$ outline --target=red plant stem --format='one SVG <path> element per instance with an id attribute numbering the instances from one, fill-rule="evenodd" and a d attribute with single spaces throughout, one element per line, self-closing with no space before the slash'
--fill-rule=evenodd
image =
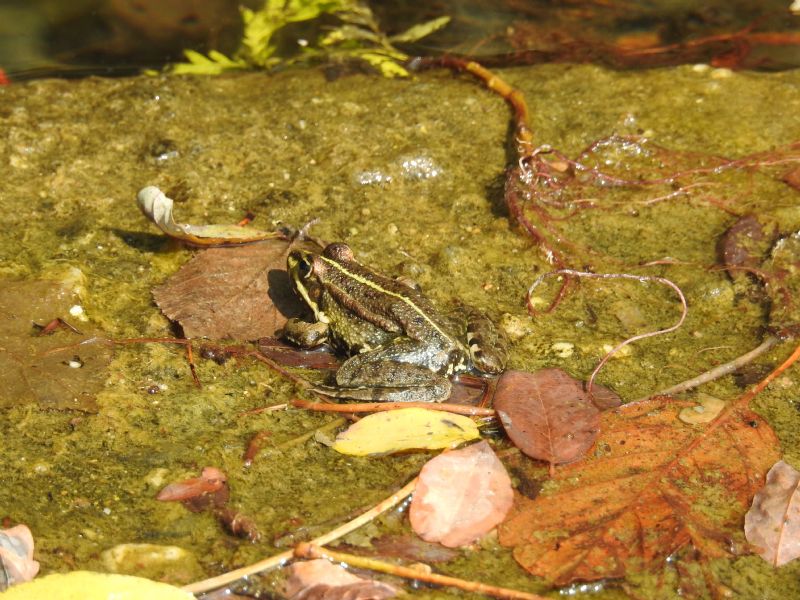
<path id="1" fill-rule="evenodd" d="M 366 412 L 377 412 L 395 410 L 406 408 L 421 408 L 449 412 L 469 416 L 486 416 L 493 417 L 497 415 L 493 409 L 457 404 L 418 402 L 383 402 L 348 404 L 338 404 L 313 402 L 301 399 L 296 399 L 291 401 L 292 406 L 303 409 L 327 412 L 357 413 Z"/>

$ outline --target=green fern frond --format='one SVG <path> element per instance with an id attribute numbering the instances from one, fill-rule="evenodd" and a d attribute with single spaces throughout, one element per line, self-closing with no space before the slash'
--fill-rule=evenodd
<path id="1" fill-rule="evenodd" d="M 169 71 L 179 74 L 215 75 L 226 71 L 249 68 L 271 69 L 279 65 L 318 60 L 327 56 L 345 60 L 350 59 L 363 60 L 377 69 L 384 77 L 405 77 L 410 75 L 401 64 L 409 58 L 392 44 L 414 42 L 444 27 L 450 21 L 449 17 L 442 17 L 413 26 L 401 33 L 390 37 L 382 32 L 370 8 L 356 0 L 266 0 L 260 10 L 241 8 L 241 14 L 244 25 L 243 36 L 239 48 L 232 58 L 216 51 L 209 52 L 207 56 L 192 50 L 185 50 L 186 62 L 173 65 Z M 305 48 L 300 57 L 277 57 L 278 47 L 274 39 L 276 33 L 288 24 L 316 19 L 325 14 L 332 14 L 342 23 L 319 39 L 316 44 Z"/>

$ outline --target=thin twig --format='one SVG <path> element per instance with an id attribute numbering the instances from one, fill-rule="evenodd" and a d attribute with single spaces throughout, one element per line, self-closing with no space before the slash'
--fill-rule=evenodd
<path id="1" fill-rule="evenodd" d="M 298 544 L 294 551 L 296 557 L 311 559 L 323 558 L 335 563 L 344 563 L 350 566 L 361 568 L 433 584 L 447 586 L 470 592 L 486 594 L 498 598 L 505 598 L 517 600 L 547 600 L 544 596 L 511 589 L 429 572 L 421 568 L 406 567 L 385 562 L 367 557 L 332 551 L 312 542 Z"/>
<path id="2" fill-rule="evenodd" d="M 748 352 L 728 362 L 713 368 L 697 376 L 634 401 L 635 402 L 640 402 L 657 395 L 673 395 L 686 391 L 715 380 L 735 371 L 745 365 L 749 363 L 775 346 L 780 342 L 779 338 L 772 336 L 768 336 L 759 346 Z"/>
<path id="3" fill-rule="evenodd" d="M 245 577 L 280 566 L 291 559 L 294 555 L 293 550 L 289 550 L 241 568 L 211 578 L 186 585 L 182 589 L 188 592 L 197 594 L 219 588 Z M 401 489 L 361 515 L 335 529 L 312 540 L 312 544 L 325 545 L 357 529 L 391 508 L 403 500 L 414 491 L 417 483 L 417 477 Z"/>

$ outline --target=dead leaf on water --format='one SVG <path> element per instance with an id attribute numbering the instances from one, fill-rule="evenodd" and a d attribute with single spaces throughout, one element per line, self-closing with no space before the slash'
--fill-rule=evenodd
<path id="1" fill-rule="evenodd" d="M 379 455 L 418 449 L 433 449 L 452 448 L 464 442 L 479 438 L 480 434 L 476 424 L 468 417 L 447 412 L 418 408 L 406 408 L 371 414 L 352 425 L 345 431 L 337 435 L 333 449 L 343 454 L 356 456 Z"/>
<path id="2" fill-rule="evenodd" d="M 528 456 L 555 464 L 569 463 L 582 457 L 593 444 L 599 432 L 600 413 L 583 388 L 583 384 L 559 369 L 549 368 L 532 373 L 520 371 L 506 371 L 498 382 L 494 399 L 494 407 L 511 441 Z M 608 391 L 603 389 L 604 402 Z"/>
<path id="3" fill-rule="evenodd" d="M 381 600 L 396 596 L 398 591 L 395 587 L 382 582 L 365 579 L 348 572 L 343 568 L 324 559 L 297 562 L 287 567 L 288 576 L 284 591 L 289 599 L 304 600 Z"/>
<path id="4" fill-rule="evenodd" d="M 503 520 L 513 504 L 513 492 L 510 479 L 503 465 L 485 440 L 465 448 L 441 454 L 431 460 L 422 468 L 410 508 L 409 517 L 414 532 L 426 541 L 435 542 L 453 548 L 470 544 L 489 532 Z"/>
<path id="5" fill-rule="evenodd" d="M 776 463 L 767 474 L 766 484 L 755 496 L 751 507 L 745 516 L 745 534 L 748 541 L 755 546 L 759 555 L 774 566 L 778 567 L 800 557 L 800 472 L 781 460 Z"/>
<path id="6" fill-rule="evenodd" d="M 163 284 L 152 291 L 155 301 L 167 317 L 180 323 L 186 336 L 190 338 L 229 339 L 246 341 L 275 336 L 289 317 L 301 316 L 303 307 L 292 291 L 292 286 L 286 270 L 286 258 L 292 244 L 282 240 L 269 240 L 261 243 L 235 247 L 209 249 L 199 253 Z"/>
<path id="7" fill-rule="evenodd" d="M 669 556 L 690 545 L 699 560 L 747 552 L 740 521 L 770 466 L 778 459 L 778 440 L 766 421 L 745 408 L 738 407 L 706 426 L 688 426 L 678 419 L 679 406 L 660 398 L 602 413 L 600 434 L 595 453 L 585 460 L 560 467 L 535 500 L 517 496 L 511 515 L 499 528 L 500 543 L 513 548 L 514 557 L 525 569 L 558 585 L 624 576 L 629 572 L 662 568 Z"/>
<path id="8" fill-rule="evenodd" d="M 53 335 L 37 336 L 33 323 L 45 324 L 58 316 L 70 320 L 69 309 L 79 300 L 58 281 L 4 281 L 0 287 L 0 386 L 3 392 L 0 396 L 0 408 L 34 402 L 43 408 L 70 409 L 92 412 L 97 410 L 95 394 L 105 385 L 107 365 L 111 362 L 113 350 L 109 345 L 101 343 L 86 344 L 70 350 L 45 354 L 49 350 L 76 344 L 87 337 L 58 328 Z M 84 334 L 89 333 L 86 325 L 79 324 Z"/>

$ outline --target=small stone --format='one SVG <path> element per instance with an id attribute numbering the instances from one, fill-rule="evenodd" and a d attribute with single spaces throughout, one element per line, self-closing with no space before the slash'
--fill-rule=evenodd
<path id="1" fill-rule="evenodd" d="M 560 358 L 568 358 L 574 354 L 574 344 L 569 342 L 556 342 L 551 345 L 551 352 Z"/>

